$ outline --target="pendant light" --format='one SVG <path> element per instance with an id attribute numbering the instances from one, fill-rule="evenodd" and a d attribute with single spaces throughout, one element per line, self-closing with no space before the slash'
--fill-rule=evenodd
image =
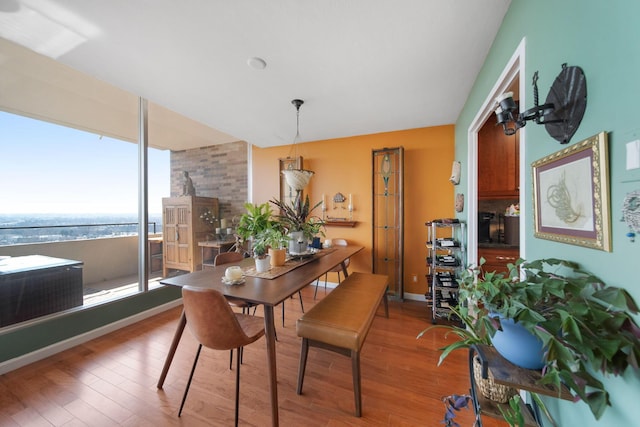
<path id="1" fill-rule="evenodd" d="M 303 169 L 299 169 L 289 168 L 291 169 L 283 170 L 282 172 L 288 185 L 297 192 L 297 200 L 299 197 L 300 193 L 308 184 L 314 173 L 313 171 Z M 292 150 L 296 159 L 297 155 L 297 143 L 300 137 L 299 130 L 299 114 L 300 106 L 305 102 L 300 99 L 295 99 L 290 102 L 296 107 L 296 134 L 293 143 Z"/>

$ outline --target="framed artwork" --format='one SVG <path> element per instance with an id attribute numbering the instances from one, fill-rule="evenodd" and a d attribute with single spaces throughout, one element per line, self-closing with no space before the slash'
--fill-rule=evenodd
<path id="1" fill-rule="evenodd" d="M 610 228 L 608 152 L 607 132 L 602 132 L 585 140 L 536 161 L 532 165 L 534 192 L 534 205 L 535 237 L 611 252 Z"/>
<path id="2" fill-rule="evenodd" d="M 296 196 L 296 191 L 289 186 L 285 178 L 284 174 L 280 173 L 284 170 L 293 169 L 302 169 L 303 161 L 302 156 L 293 157 L 281 158 L 279 160 L 280 200 L 288 204 L 293 204 Z M 302 198 L 302 191 L 301 196 Z"/>

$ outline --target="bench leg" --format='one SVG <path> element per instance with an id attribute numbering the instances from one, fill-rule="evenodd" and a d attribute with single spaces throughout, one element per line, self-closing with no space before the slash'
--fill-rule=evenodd
<path id="1" fill-rule="evenodd" d="M 302 392 L 303 383 L 305 372 L 307 358 L 309 346 L 308 338 L 303 338 L 302 340 L 299 366 L 297 388 L 297 393 L 299 396 Z"/>
<path id="2" fill-rule="evenodd" d="M 361 409 L 362 405 L 361 398 L 360 361 L 360 357 L 359 351 L 352 350 L 351 352 L 352 368 L 353 382 L 355 402 L 355 417 L 361 417 Z"/>

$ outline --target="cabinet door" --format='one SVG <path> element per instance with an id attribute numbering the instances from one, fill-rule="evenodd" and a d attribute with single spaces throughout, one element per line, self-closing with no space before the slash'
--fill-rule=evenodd
<path id="1" fill-rule="evenodd" d="M 486 262 L 483 266 L 483 270 L 486 272 L 497 272 L 508 273 L 507 265 L 510 263 L 514 264 L 519 257 L 519 249 L 501 248 L 478 248 L 478 259 L 484 258 Z"/>
<path id="2" fill-rule="evenodd" d="M 165 268 L 170 268 L 183 269 L 189 267 L 190 257 L 190 228 L 191 218 L 190 207 L 187 205 L 166 205 L 164 209 L 165 223 L 163 232 L 164 240 L 164 244 Z"/>
<path id="3" fill-rule="evenodd" d="M 519 137 L 517 132 L 511 136 L 505 135 L 501 126 L 495 126 L 495 114 L 485 124 L 478 133 L 478 198 L 505 198 L 518 197 L 519 193 Z"/>

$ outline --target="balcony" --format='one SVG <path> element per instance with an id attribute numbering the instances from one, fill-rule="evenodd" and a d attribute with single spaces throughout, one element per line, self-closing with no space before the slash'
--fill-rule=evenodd
<path id="1" fill-rule="evenodd" d="M 93 238 L 65 241 L 34 243 L 0 246 L 0 257 L 20 257 L 32 255 L 38 255 L 60 259 L 78 261 L 83 264 L 77 269 L 81 269 L 82 301 L 80 305 L 75 300 L 73 308 L 63 309 L 63 311 L 76 310 L 121 298 L 137 293 L 139 288 L 138 279 L 138 235 L 124 235 L 113 237 Z M 162 275 L 161 262 L 161 253 L 156 248 L 154 258 L 148 265 L 155 270 L 149 273 L 149 290 L 162 286 L 157 283 Z M 162 238 L 160 233 L 149 234 L 149 240 Z M 28 286 L 21 282 L 18 286 Z M 36 277 L 36 281 L 43 280 Z M 7 311 L 7 306 L 2 309 Z"/>

